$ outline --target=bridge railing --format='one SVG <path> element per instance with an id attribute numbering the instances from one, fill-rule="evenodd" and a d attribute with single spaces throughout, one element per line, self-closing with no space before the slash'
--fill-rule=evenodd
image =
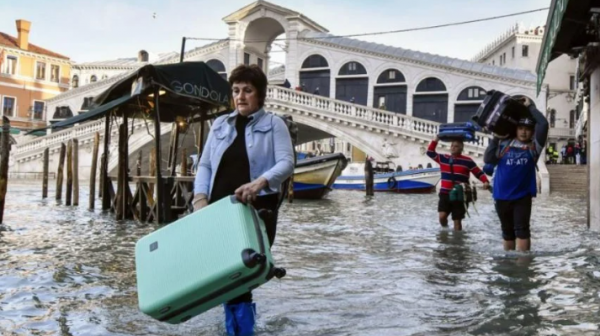
<path id="1" fill-rule="evenodd" d="M 104 119 L 102 119 L 81 124 L 65 130 L 59 131 L 43 137 L 18 144 L 15 147 L 15 152 L 17 156 L 29 152 L 38 151 L 67 141 L 71 139 L 81 139 L 82 137 L 93 136 L 94 133 L 104 129 Z"/>
<path id="2" fill-rule="evenodd" d="M 276 86 L 269 86 L 267 92 L 267 98 L 293 104 L 297 106 L 309 108 L 314 111 L 321 111 L 353 119 L 359 121 L 369 122 L 394 128 L 405 133 L 411 133 L 429 139 L 438 133 L 439 123 L 406 115 L 351 103 Z M 47 147 L 55 147 L 62 143 L 74 138 L 80 139 L 92 137 L 94 133 L 104 129 L 104 119 L 87 122 L 65 130 L 59 131 L 43 137 L 25 142 L 16 145 L 13 152 L 18 158 L 24 156 L 28 153 L 40 152 Z M 470 144 L 481 150 L 487 146 L 489 139 L 489 135 L 482 133 L 477 133 L 477 140 Z M 144 121 L 136 121 L 137 124 Z"/>
<path id="3" fill-rule="evenodd" d="M 438 133 L 439 123 L 402 114 L 360 105 L 298 91 L 275 86 L 269 86 L 267 93 L 267 98 L 306 107 L 312 110 L 322 111 L 356 119 L 388 126 L 398 129 L 404 132 L 421 135 L 429 139 L 434 137 Z M 476 140 L 470 144 L 483 150 L 488 145 L 490 136 L 484 133 L 476 133 Z"/>

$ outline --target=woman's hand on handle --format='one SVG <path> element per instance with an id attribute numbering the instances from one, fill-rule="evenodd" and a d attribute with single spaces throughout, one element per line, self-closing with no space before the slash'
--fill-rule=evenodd
<path id="1" fill-rule="evenodd" d="M 237 200 L 245 204 L 251 204 L 255 201 L 257 196 L 260 191 L 268 186 L 268 182 L 265 177 L 260 177 L 254 181 L 243 185 L 237 189 L 236 188 L 235 195 Z"/>

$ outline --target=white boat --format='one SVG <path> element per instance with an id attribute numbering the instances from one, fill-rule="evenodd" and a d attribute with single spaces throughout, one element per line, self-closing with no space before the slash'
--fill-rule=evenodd
<path id="1" fill-rule="evenodd" d="M 439 168 L 432 168 L 416 169 L 404 171 L 394 171 L 388 168 L 381 168 L 381 166 L 375 169 L 373 191 L 386 191 L 402 193 L 427 193 L 434 192 L 437 184 L 441 178 L 441 173 Z M 333 189 L 360 190 L 365 190 L 365 184 L 364 163 L 350 163 L 347 167 L 336 180 L 333 185 Z"/>

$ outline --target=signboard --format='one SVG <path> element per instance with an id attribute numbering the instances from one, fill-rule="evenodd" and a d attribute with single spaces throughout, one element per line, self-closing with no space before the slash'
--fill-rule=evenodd
<path id="1" fill-rule="evenodd" d="M 551 60 L 553 48 L 562 23 L 562 19 L 568 4 L 568 0 L 553 0 L 553 6 L 551 6 L 552 13 L 550 13 L 546 27 L 545 37 L 541 51 L 537 69 L 537 94 L 539 95 L 548 64 Z"/>

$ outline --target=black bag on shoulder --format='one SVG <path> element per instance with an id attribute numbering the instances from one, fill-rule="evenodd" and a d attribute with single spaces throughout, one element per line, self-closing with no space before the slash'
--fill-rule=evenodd
<path id="1" fill-rule="evenodd" d="M 532 116 L 527 107 L 512 97 L 499 91 L 493 90 L 488 91 L 484 100 L 478 109 L 476 113 L 472 118 L 479 126 L 487 128 L 487 130 L 501 136 L 509 135 L 510 136 L 516 134 L 516 128 L 519 119 Z"/>

